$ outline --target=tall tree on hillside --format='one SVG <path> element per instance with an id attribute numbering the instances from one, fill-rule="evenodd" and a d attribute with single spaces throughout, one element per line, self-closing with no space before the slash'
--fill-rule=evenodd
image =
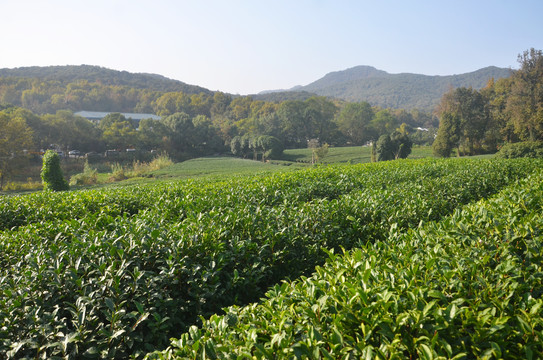
<path id="1" fill-rule="evenodd" d="M 251 108 L 252 98 L 248 96 L 240 96 L 233 99 L 229 105 L 231 116 L 236 120 L 247 118 L 251 115 Z"/>
<path id="2" fill-rule="evenodd" d="M 514 133 L 513 127 L 508 125 L 508 118 L 504 111 L 506 106 L 508 97 L 510 93 L 511 78 L 504 78 L 497 81 L 490 79 L 487 84 L 480 92 L 484 99 L 488 117 L 488 121 L 484 138 L 484 145 L 489 149 L 498 149 L 504 141 L 511 142 L 518 138 Z"/>
<path id="3" fill-rule="evenodd" d="M 543 140 L 543 51 L 532 48 L 518 57 L 521 68 L 513 72 L 511 92 L 506 109 L 511 119 L 515 132 L 521 140 Z"/>
<path id="4" fill-rule="evenodd" d="M 213 97 L 212 104 L 210 110 L 212 118 L 217 117 L 229 117 L 229 106 L 232 101 L 232 97 L 230 95 L 220 92 L 216 92 Z"/>

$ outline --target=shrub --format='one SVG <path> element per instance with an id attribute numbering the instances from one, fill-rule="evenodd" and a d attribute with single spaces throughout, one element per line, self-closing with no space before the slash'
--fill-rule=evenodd
<path id="1" fill-rule="evenodd" d="M 161 155 L 150 162 L 143 162 L 136 160 L 133 162 L 131 170 L 123 170 L 123 175 L 125 177 L 120 179 L 144 176 L 145 175 L 153 171 L 162 169 L 163 168 L 172 165 L 173 161 L 166 155 Z"/>
<path id="2" fill-rule="evenodd" d="M 127 177 L 125 173 L 125 170 L 121 164 L 117 163 L 116 163 L 112 165 L 111 166 L 112 173 L 109 179 L 112 181 L 120 181 L 126 179 Z"/>
<path id="3" fill-rule="evenodd" d="M 43 157 L 43 166 L 41 172 L 41 176 L 44 187 L 44 190 L 60 191 L 69 189 L 69 186 L 66 180 L 63 176 L 62 170 L 60 166 L 60 157 L 55 151 L 47 150 Z"/>
<path id="4" fill-rule="evenodd" d="M 539 141 L 526 141 L 528 142 L 511 143 L 504 145 L 496 155 L 497 157 L 502 158 L 518 158 L 522 157 L 539 158 L 543 157 L 543 142 Z"/>
<path id="5" fill-rule="evenodd" d="M 376 147 L 377 161 L 382 161 L 393 160 L 394 158 L 394 153 L 392 149 L 393 145 L 391 139 L 389 135 L 382 135 L 378 140 L 376 144 Z"/>
<path id="6" fill-rule="evenodd" d="M 84 165 L 84 168 L 83 172 L 72 176 L 70 179 L 70 185 L 89 185 L 96 184 L 97 182 L 97 169 L 91 168 L 87 160 Z"/>
<path id="7" fill-rule="evenodd" d="M 165 154 L 159 156 L 154 159 L 149 163 L 149 167 L 151 171 L 157 170 L 173 165 L 173 161 Z"/>

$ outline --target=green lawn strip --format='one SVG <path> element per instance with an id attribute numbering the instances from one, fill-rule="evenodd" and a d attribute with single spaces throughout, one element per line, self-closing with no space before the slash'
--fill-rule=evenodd
<path id="1" fill-rule="evenodd" d="M 329 164 L 332 163 L 349 163 L 354 164 L 371 162 L 371 146 L 352 146 L 350 147 L 330 147 L 327 154 L 321 161 L 321 163 Z M 306 148 L 301 149 L 289 149 L 285 150 L 281 159 L 285 161 L 307 164 L 311 163 L 312 157 L 312 149 Z M 412 148 L 412 152 L 409 157 L 410 159 L 429 158 L 433 157 L 431 146 L 416 146 Z"/>
<path id="2" fill-rule="evenodd" d="M 148 355 L 149 359 L 190 359 L 194 358 L 245 359 L 309 358 L 313 359 L 360 358 L 489 358 L 537 359 L 543 352 L 543 235 L 540 228 L 543 218 L 543 172 L 539 171 L 489 199 L 467 206 L 441 221 L 428 224 L 406 232 L 392 231 L 386 241 L 368 245 L 339 255 L 331 255 L 325 266 L 317 268 L 312 276 L 281 284 L 270 290 L 259 304 L 228 308 L 225 315 L 213 315 L 199 328 L 194 326 L 172 343 L 168 350 Z"/>

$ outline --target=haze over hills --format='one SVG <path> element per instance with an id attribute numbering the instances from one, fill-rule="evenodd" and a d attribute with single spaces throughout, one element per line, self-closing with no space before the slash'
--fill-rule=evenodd
<path id="1" fill-rule="evenodd" d="M 86 80 L 90 82 L 97 82 L 106 85 L 117 85 L 159 91 L 181 91 L 185 93 L 192 94 L 206 93 L 209 94 L 214 92 L 199 86 L 187 84 L 181 81 L 170 79 L 161 75 L 144 73 L 134 73 L 109 69 L 98 66 L 88 65 L 65 65 L 67 66 L 23 67 L 11 69 L 0 69 L 0 77 L 36 78 L 46 80 L 55 80 L 64 83 L 74 82 L 80 80 Z"/>
<path id="2" fill-rule="evenodd" d="M 304 86 L 297 86 L 289 90 L 269 91 L 260 93 L 256 96 L 263 100 L 276 97 L 289 98 L 289 93 L 304 92 L 308 94 L 314 94 L 331 97 L 353 102 L 366 101 L 373 105 L 380 106 L 386 108 L 418 109 L 432 111 L 439 102 L 443 94 L 451 88 L 462 87 L 471 87 L 475 89 L 479 89 L 485 86 L 491 78 L 495 79 L 507 77 L 512 73 L 510 69 L 491 66 L 483 68 L 473 72 L 463 74 L 446 76 L 435 76 L 407 73 L 393 74 L 368 66 L 358 66 L 345 70 L 328 73 L 324 77 Z"/>

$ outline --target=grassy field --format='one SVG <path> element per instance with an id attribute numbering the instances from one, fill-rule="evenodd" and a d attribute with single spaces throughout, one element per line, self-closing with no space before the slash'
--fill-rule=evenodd
<path id="1" fill-rule="evenodd" d="M 322 159 L 322 163 L 326 164 L 335 163 L 350 163 L 354 164 L 371 162 L 371 147 L 365 146 L 356 146 L 354 147 L 333 147 L 329 148 L 328 154 Z M 288 149 L 284 151 L 283 160 L 294 162 L 310 163 L 312 155 L 311 150 L 312 149 L 305 148 L 301 149 Z M 433 157 L 432 151 L 432 147 L 414 147 L 412 153 L 409 157 L 414 159 L 419 158 Z"/>
<path id="2" fill-rule="evenodd" d="M 268 163 L 225 156 L 219 156 L 215 157 L 205 157 L 193 159 L 174 164 L 166 168 L 152 172 L 152 175 L 157 178 L 182 178 L 205 177 L 232 175 L 238 175 L 262 173 L 270 173 L 287 170 L 290 164 L 279 165 L 272 163 Z M 301 166 L 294 164 L 293 168 Z"/>
<path id="3" fill-rule="evenodd" d="M 290 171 L 311 166 L 311 149 L 303 148 L 305 149 L 291 149 L 285 150 L 282 159 L 265 162 L 256 161 L 225 156 L 213 157 L 206 157 L 194 159 L 175 164 L 169 167 L 153 172 L 152 175 L 157 179 L 167 179 L 205 177 L 218 177 L 244 175 L 251 175 L 263 173 L 270 173 L 286 171 Z M 367 147 L 339 147 L 335 148 L 330 148 L 328 154 L 321 162 L 323 164 L 346 163 L 354 164 L 371 162 L 371 148 Z M 417 159 L 420 158 L 433 157 L 431 147 L 415 147 L 409 158 Z"/>

